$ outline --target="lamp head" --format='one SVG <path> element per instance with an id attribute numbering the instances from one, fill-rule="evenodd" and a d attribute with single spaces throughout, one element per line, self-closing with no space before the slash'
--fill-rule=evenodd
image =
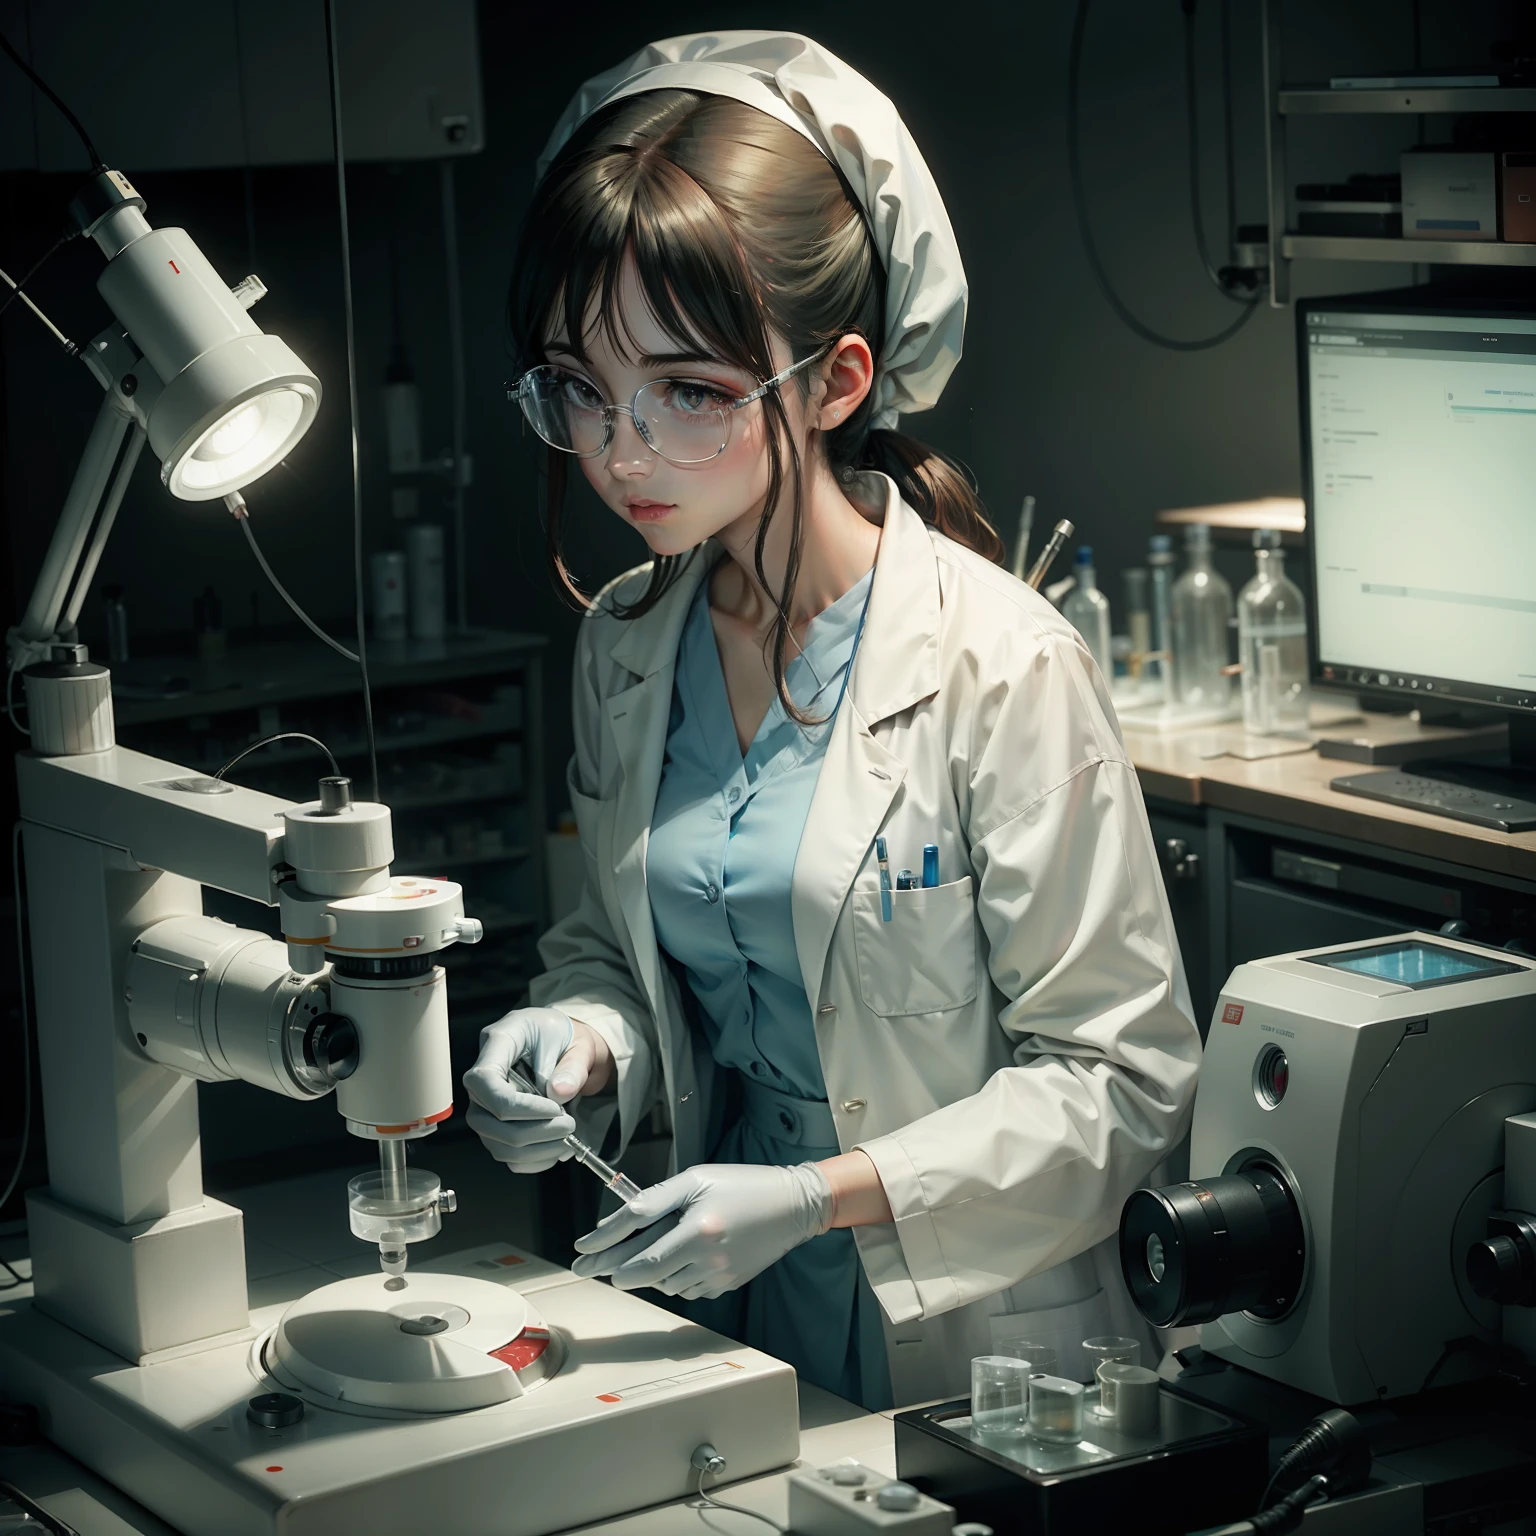
<path id="1" fill-rule="evenodd" d="M 120 173 L 106 171 L 92 178 L 72 205 L 77 219 L 110 259 L 97 286 L 143 359 L 135 368 L 134 408 L 161 463 L 161 480 L 175 497 L 193 501 L 217 499 L 242 488 L 270 470 L 291 450 L 312 424 L 322 395 L 319 380 L 279 337 L 265 334 L 246 313 L 266 290 L 252 278 L 231 291 L 184 229 L 152 229 L 143 215 L 143 201 Z"/>

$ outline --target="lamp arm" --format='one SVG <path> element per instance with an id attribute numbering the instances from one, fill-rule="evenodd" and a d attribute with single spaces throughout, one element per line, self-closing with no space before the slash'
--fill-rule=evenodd
<path id="1" fill-rule="evenodd" d="M 117 514 L 146 440 L 142 426 L 135 426 L 120 459 L 118 467 L 100 514 L 90 546 L 82 562 L 62 620 L 63 627 L 67 630 L 75 626 L 114 525 Z"/>
<path id="2" fill-rule="evenodd" d="M 132 409 L 114 393 L 107 393 L 88 439 L 22 621 L 11 636 L 12 664 L 19 667 L 41 653 L 55 634 L 68 595 L 70 583 L 80 563 L 100 505 L 133 418 Z"/>

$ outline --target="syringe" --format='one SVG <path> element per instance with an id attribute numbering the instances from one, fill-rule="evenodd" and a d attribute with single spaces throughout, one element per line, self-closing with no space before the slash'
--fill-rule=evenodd
<path id="1" fill-rule="evenodd" d="M 641 1194 L 641 1188 L 626 1175 L 609 1164 L 578 1136 L 572 1134 L 564 1138 L 565 1145 L 571 1149 L 576 1160 L 599 1178 L 624 1204 L 628 1204 Z M 544 1097 L 517 1069 L 508 1068 L 507 1077 L 516 1087 L 533 1096 Z"/>

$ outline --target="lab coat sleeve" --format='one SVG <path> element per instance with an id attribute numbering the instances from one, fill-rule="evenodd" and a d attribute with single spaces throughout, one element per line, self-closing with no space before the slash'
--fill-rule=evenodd
<path id="1" fill-rule="evenodd" d="M 980 1091 L 862 1146 L 875 1164 L 890 1202 L 907 1274 L 875 1288 L 892 1321 L 926 1318 L 990 1295 L 1083 1252 L 1115 1231 L 1123 1202 L 1188 1130 L 1200 1048 L 1138 782 L 1115 733 L 1097 675 L 1079 645 L 1051 636 L 1001 703 L 978 700 L 983 714 L 995 712 L 985 740 L 973 747 L 970 820 L 979 922 L 990 950 L 989 966 L 1014 1064 L 995 1072 Z M 1022 803 L 1003 794 L 1008 784 L 1025 786 Z"/>
<path id="2" fill-rule="evenodd" d="M 601 694 L 595 661 L 600 620 L 594 616 L 582 624 L 573 674 L 573 718 L 576 741 L 566 776 L 584 858 L 584 877 L 578 906 L 545 934 L 537 947 L 545 970 L 530 983 L 530 1004 L 556 1008 L 591 1027 L 608 1043 L 615 1062 L 615 1083 L 609 1091 L 576 1101 L 572 1108 L 581 1136 L 598 1146 L 605 1143 L 616 1112 L 619 1124 L 618 1156 L 650 1109 L 659 1086 L 654 1029 L 650 1014 L 607 913 L 601 888 L 597 838 L 603 804 L 596 793 Z"/>

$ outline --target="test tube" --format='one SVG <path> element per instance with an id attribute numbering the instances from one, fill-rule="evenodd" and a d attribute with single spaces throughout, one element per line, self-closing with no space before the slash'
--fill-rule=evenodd
<path id="1" fill-rule="evenodd" d="M 640 1195 L 641 1189 L 634 1181 L 601 1158 L 596 1151 L 574 1133 L 564 1138 L 564 1142 L 571 1150 L 577 1162 L 596 1175 L 624 1204 L 628 1204 Z M 522 1074 L 515 1069 L 508 1069 L 508 1079 L 521 1090 L 535 1096 L 541 1096 L 538 1089 Z"/>

